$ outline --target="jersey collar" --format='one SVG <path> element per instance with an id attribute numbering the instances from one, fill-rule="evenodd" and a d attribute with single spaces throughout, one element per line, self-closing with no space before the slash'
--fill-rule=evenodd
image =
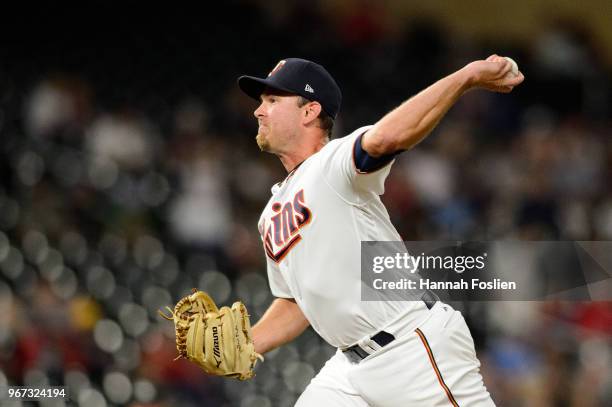
<path id="1" fill-rule="evenodd" d="M 272 186 L 271 191 L 273 195 L 277 193 L 280 189 L 294 174 L 297 170 L 307 159 L 306 159 L 299 163 L 289 172 L 284 180 L 277 183 Z"/>

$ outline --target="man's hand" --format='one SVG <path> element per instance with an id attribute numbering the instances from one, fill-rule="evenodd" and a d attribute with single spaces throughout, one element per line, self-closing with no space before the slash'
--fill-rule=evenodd
<path id="1" fill-rule="evenodd" d="M 512 67 L 512 63 L 503 57 L 493 54 L 485 60 L 475 61 L 467 65 L 464 69 L 468 75 L 470 88 L 483 88 L 492 91 L 503 93 L 507 93 L 511 92 L 513 88 L 523 82 L 525 76 L 520 72 L 515 76 L 511 71 Z"/>

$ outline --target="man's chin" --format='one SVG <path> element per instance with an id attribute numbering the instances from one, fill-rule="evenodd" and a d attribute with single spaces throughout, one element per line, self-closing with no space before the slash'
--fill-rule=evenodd
<path id="1" fill-rule="evenodd" d="M 258 134 L 257 133 L 256 140 L 258 146 L 262 152 L 265 152 L 269 151 L 269 145 L 264 135 Z"/>

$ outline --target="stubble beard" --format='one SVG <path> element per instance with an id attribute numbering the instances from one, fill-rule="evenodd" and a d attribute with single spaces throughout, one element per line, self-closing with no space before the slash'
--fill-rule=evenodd
<path id="1" fill-rule="evenodd" d="M 262 152 L 266 152 L 269 151 L 269 145 L 268 141 L 265 136 L 260 133 L 258 133 L 256 137 L 256 141 L 258 146 Z"/>

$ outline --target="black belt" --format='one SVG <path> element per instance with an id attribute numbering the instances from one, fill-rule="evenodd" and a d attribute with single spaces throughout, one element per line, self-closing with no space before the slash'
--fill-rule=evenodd
<path id="1" fill-rule="evenodd" d="M 428 291 L 425 291 L 421 298 L 421 299 L 425 304 L 428 309 L 431 309 L 439 299 L 437 295 L 431 291 L 427 290 Z"/>
<path id="2" fill-rule="evenodd" d="M 358 363 L 371 354 L 356 344 L 342 351 L 352 363 Z M 395 339 L 394 335 L 385 331 L 381 331 L 370 338 L 380 346 L 383 347 L 390 343 Z M 430 291 L 425 291 L 421 299 L 429 310 L 432 308 L 438 300 L 437 295 Z"/>

